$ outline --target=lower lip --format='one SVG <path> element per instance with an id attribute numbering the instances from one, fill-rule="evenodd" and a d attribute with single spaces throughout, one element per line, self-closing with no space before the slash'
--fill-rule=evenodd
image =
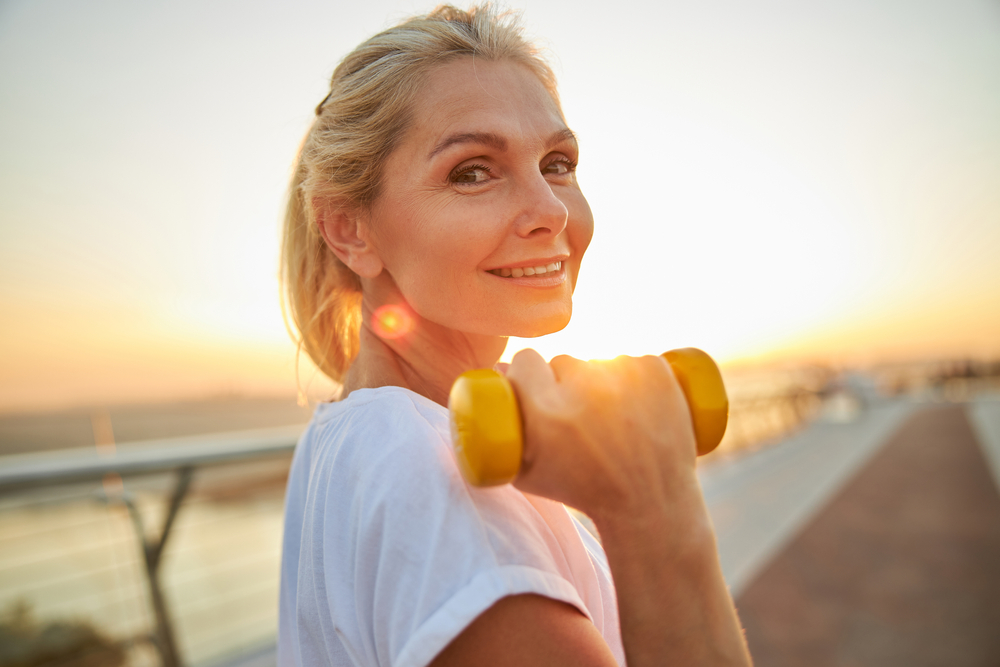
<path id="1" fill-rule="evenodd" d="M 565 264 L 558 271 L 548 272 L 541 275 L 514 277 L 503 277 L 487 272 L 486 273 L 493 278 L 513 285 L 531 287 L 549 287 L 558 286 L 564 283 L 566 279 Z"/>

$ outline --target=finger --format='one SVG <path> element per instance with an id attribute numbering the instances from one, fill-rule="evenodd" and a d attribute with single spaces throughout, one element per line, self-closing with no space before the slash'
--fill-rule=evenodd
<path id="1" fill-rule="evenodd" d="M 554 373 L 557 380 L 568 377 L 581 368 L 586 366 L 587 362 L 575 358 L 568 355 L 560 355 L 553 358 L 549 363 L 549 365 Z"/>
<path id="2" fill-rule="evenodd" d="M 507 377 L 518 392 L 526 389 L 527 391 L 537 390 L 554 385 L 556 380 L 553 370 L 545 361 L 543 357 L 533 349 L 525 349 L 518 352 L 514 357 L 506 372 Z"/>
<path id="3" fill-rule="evenodd" d="M 535 439 L 530 435 L 535 414 L 534 410 L 539 400 L 552 395 L 557 388 L 557 381 L 552 369 L 538 353 L 530 348 L 519 352 L 514 356 L 506 375 L 518 397 L 521 410 L 522 423 L 525 430 L 520 477 L 529 476 L 537 452 Z"/>
<path id="4" fill-rule="evenodd" d="M 496 371 L 504 375 L 506 375 L 511 364 L 504 362 L 497 362 L 494 367 Z"/>
<path id="5" fill-rule="evenodd" d="M 646 355 L 641 358 L 643 364 L 659 377 L 666 385 L 670 386 L 672 391 L 679 391 L 679 386 L 673 368 L 665 357 L 661 355 Z"/>

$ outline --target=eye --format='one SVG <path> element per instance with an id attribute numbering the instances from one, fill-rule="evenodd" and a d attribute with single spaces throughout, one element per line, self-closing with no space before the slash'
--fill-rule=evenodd
<path id="1" fill-rule="evenodd" d="M 449 178 L 451 182 L 461 184 L 474 184 L 483 182 L 489 179 L 491 171 L 487 166 L 479 164 L 467 165 L 453 171 Z"/>
<path id="2" fill-rule="evenodd" d="M 577 164 L 576 162 L 563 157 L 555 159 L 544 166 L 541 170 L 543 174 L 550 175 L 566 175 L 576 170 Z"/>

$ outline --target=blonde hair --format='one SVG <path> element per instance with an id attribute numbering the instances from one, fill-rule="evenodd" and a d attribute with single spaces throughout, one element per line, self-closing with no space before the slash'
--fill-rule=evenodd
<path id="1" fill-rule="evenodd" d="M 299 152 L 290 188 L 285 216 L 280 271 L 285 318 L 293 337 L 323 373 L 340 383 L 358 352 L 361 320 L 361 288 L 359 278 L 328 249 L 318 229 L 316 207 L 328 202 L 369 209 L 378 197 L 383 166 L 410 124 L 411 104 L 420 86 L 422 74 L 458 57 L 469 56 L 489 61 L 511 60 L 527 67 L 538 77 L 559 106 L 555 76 L 538 49 L 524 38 L 516 15 L 484 4 L 465 11 L 443 4 L 424 16 L 414 17 L 367 40 L 342 60 L 332 75 L 330 93 L 316 109 L 316 117 Z"/>

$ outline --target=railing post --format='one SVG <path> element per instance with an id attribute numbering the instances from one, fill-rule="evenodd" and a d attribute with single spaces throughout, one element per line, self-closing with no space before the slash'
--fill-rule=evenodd
<path id="1" fill-rule="evenodd" d="M 162 529 L 158 538 L 152 541 L 147 537 L 141 513 L 129 494 L 123 494 L 122 498 L 129 510 L 143 552 L 148 587 L 156 624 L 155 643 L 161 655 L 163 667 L 182 667 L 182 662 L 176 643 L 167 603 L 163 593 L 160 581 L 159 570 L 166 542 L 182 501 L 189 487 L 194 471 L 194 467 L 184 467 L 179 472 Z"/>

